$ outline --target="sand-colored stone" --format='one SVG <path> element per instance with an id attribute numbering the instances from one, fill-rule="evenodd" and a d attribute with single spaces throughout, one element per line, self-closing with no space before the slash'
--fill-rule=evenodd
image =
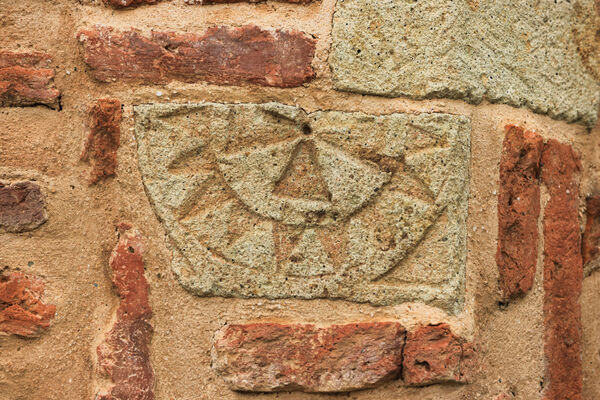
<path id="1" fill-rule="evenodd" d="M 460 99 L 476 104 L 485 99 L 518 107 L 527 107 L 535 112 L 547 114 L 553 118 L 582 123 L 590 127 L 595 124 L 600 103 L 600 86 L 589 67 L 583 62 L 577 42 L 582 40 L 578 32 L 584 31 L 593 35 L 581 10 L 593 10 L 593 0 L 582 0 L 575 2 L 545 0 L 537 2 L 521 0 L 508 3 L 491 0 L 471 1 L 435 0 L 415 1 L 393 0 L 338 0 L 334 17 L 332 50 L 329 59 L 333 74 L 334 86 L 340 90 L 387 96 L 405 96 L 417 99 L 442 97 Z"/>
<path id="2" fill-rule="evenodd" d="M 149 198 L 175 244 L 173 267 L 183 285 L 198 295 L 281 298 L 338 298 L 381 305 L 397 304 L 408 301 L 426 302 L 456 312 L 462 307 L 465 260 L 465 223 L 468 192 L 470 124 L 467 118 L 443 114 L 393 114 L 381 116 L 331 111 L 308 114 L 299 108 L 274 103 L 234 105 L 206 103 L 185 105 L 171 104 L 135 106 L 135 113 L 140 167 Z"/>

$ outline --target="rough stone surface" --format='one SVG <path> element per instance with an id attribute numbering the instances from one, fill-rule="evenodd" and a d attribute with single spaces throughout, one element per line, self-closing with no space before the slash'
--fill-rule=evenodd
<path id="1" fill-rule="evenodd" d="M 469 173 L 470 123 L 465 117 L 442 114 L 393 114 L 381 116 L 334 111 L 307 113 L 298 108 L 275 103 L 234 105 L 205 103 L 201 104 L 142 105 L 135 107 L 136 131 L 140 168 L 150 200 L 176 246 L 173 268 L 184 287 L 199 295 L 282 298 L 338 298 L 381 305 L 397 304 L 407 301 L 424 301 L 456 313 L 462 306 L 466 253 L 466 221 Z"/>
<path id="2" fill-rule="evenodd" d="M 581 249 L 581 238 L 578 215 L 579 188 L 578 177 L 581 167 L 579 159 L 570 146 L 552 139 L 545 144 L 542 156 L 542 182 L 547 186 L 550 198 L 545 208 L 543 225 L 544 237 L 544 308 L 545 350 L 548 386 L 544 394 L 546 400 L 582 400 L 581 321 L 581 310 L 579 299 L 582 287 L 583 275 Z"/>
<path id="3" fill-rule="evenodd" d="M 499 284 L 503 300 L 505 301 L 527 293 L 533 285 L 536 267 L 538 251 L 538 219 L 540 211 L 540 198 L 539 175 L 540 161 L 543 145 L 543 140 L 538 134 L 531 132 L 526 132 L 521 128 L 509 124 L 506 128 L 506 133 L 503 145 L 500 167 L 500 180 L 498 198 L 498 245 L 496 259 L 499 272 Z"/>
<path id="4" fill-rule="evenodd" d="M 583 0 L 575 2 L 544 0 L 536 3 L 529 0 L 520 0 L 509 3 L 492 0 L 467 1 L 439 0 L 412 1 L 394 0 L 338 0 L 334 17 L 332 53 L 329 58 L 335 87 L 340 90 L 387 96 L 406 96 L 417 99 L 440 97 L 455 98 L 476 104 L 485 99 L 518 107 L 525 106 L 536 112 L 547 114 L 554 118 L 583 123 L 590 127 L 595 124 L 600 103 L 600 86 L 583 62 L 574 36 L 580 31 L 592 37 L 586 41 L 595 44 L 594 31 L 586 28 L 586 14 L 579 9 L 593 9 L 593 0 Z"/>
<path id="5" fill-rule="evenodd" d="M 313 325 L 286 325 L 269 323 L 227 326 L 217 334 L 213 349 L 213 366 L 231 389 L 241 391 L 259 391 L 264 392 L 279 391 L 342 392 L 371 387 L 399 376 L 402 360 L 402 350 L 405 338 L 405 330 L 400 324 L 391 322 L 373 322 L 331 326 L 319 329 Z"/>
<path id="6" fill-rule="evenodd" d="M 114 8 L 124 8 L 135 7 L 148 4 L 155 4 L 159 2 L 161 0 L 103 0 L 105 4 L 112 6 Z"/>
<path id="7" fill-rule="evenodd" d="M 312 79 L 315 74 L 311 65 L 315 49 L 315 41 L 305 34 L 297 31 L 265 30 L 256 26 L 248 25 L 237 28 L 223 26 L 210 28 L 202 35 L 190 33 L 152 32 L 150 38 L 145 37 L 135 30 L 120 32 L 105 27 L 79 32 L 79 39 L 83 44 L 86 62 L 93 77 L 102 82 L 109 82 L 122 79 L 156 83 L 163 83 L 173 80 L 189 82 L 202 81 L 219 84 L 231 84 L 252 83 L 266 86 L 287 87 L 298 86 Z"/>
<path id="8" fill-rule="evenodd" d="M 19 53 L 0 50 L 0 107 L 46 105 L 52 108 L 59 108 L 59 100 L 60 92 L 54 87 L 54 72 L 49 66 L 51 59 L 49 55 L 37 52 L 25 53 Z"/>
<path id="9" fill-rule="evenodd" d="M 403 364 L 402 373 L 404 381 L 407 385 L 420 386 L 444 382 L 468 382 L 473 374 L 475 366 L 475 353 L 472 344 L 455 335 L 447 324 L 423 326 L 408 333 L 403 354 Z"/>
<path id="10" fill-rule="evenodd" d="M 154 400 L 154 374 L 150 361 L 149 347 L 153 331 L 153 327 L 150 323 L 152 312 L 148 299 L 148 284 L 144 275 L 143 245 L 140 233 L 127 224 L 120 224 L 120 240 L 110 256 L 110 265 L 112 272 L 112 281 L 116 288 L 121 301 L 116 312 L 114 325 L 110 331 L 106 333 L 104 341 L 97 348 L 98 362 L 115 384 L 108 388 L 102 388 L 96 398 L 100 400 Z"/>
<path id="11" fill-rule="evenodd" d="M 91 109 L 90 114 L 91 120 L 90 133 L 81 156 L 81 160 L 88 161 L 91 159 L 92 165 L 92 170 L 90 174 L 90 184 L 96 184 L 99 180 L 116 175 L 117 161 L 117 153 L 120 143 L 120 126 L 122 118 L 121 104 L 119 100 L 113 99 L 99 99 Z"/>
<path id="12" fill-rule="evenodd" d="M 600 195 L 592 196 L 586 199 L 586 222 L 582 244 L 582 251 L 585 276 L 589 275 L 600 268 Z"/>
<path id="13" fill-rule="evenodd" d="M 4 184 L 0 181 L 0 231 L 17 232 L 29 231 L 35 229 L 47 221 L 47 217 L 45 199 L 40 188 L 36 183 L 27 181 L 10 184 Z"/>
<path id="14" fill-rule="evenodd" d="M 18 272 L 4 272 L 0 274 L 0 332 L 26 337 L 33 337 L 38 335 L 50 326 L 50 320 L 54 317 L 56 309 L 55 305 L 48 305 L 43 303 L 41 299 L 44 293 L 44 283 L 41 279 Z"/>

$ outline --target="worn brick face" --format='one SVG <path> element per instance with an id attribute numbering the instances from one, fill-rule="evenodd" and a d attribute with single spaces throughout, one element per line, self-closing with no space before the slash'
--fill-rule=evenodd
<path id="1" fill-rule="evenodd" d="M 232 390 L 243 391 L 267 391 L 341 392 L 371 387 L 398 376 L 402 360 L 402 349 L 405 337 L 405 329 L 397 323 L 387 322 L 374 322 L 331 326 L 324 328 L 301 324 L 287 325 L 269 323 L 228 326 L 218 333 L 213 349 L 213 366 Z"/>
<path id="2" fill-rule="evenodd" d="M 29 231 L 34 229 L 46 222 L 47 218 L 45 199 L 40 188 L 36 183 L 30 182 L 18 182 L 10 185 L 6 185 L 0 182 L 0 231 L 17 232 Z"/>
<path id="3" fill-rule="evenodd" d="M 297 31 L 265 30 L 255 26 L 247 26 L 236 28 L 220 26 L 211 28 L 203 34 L 164 32 L 152 32 L 148 39 L 135 30 L 119 32 L 109 28 L 101 28 L 79 32 L 79 38 L 83 45 L 85 53 L 85 61 L 91 69 L 90 74 L 99 81 L 108 82 L 122 79 L 156 83 L 164 83 L 174 80 L 189 82 L 204 81 L 217 84 L 233 84 L 250 83 L 267 86 L 284 87 L 298 86 L 312 79 L 315 74 L 311 64 L 315 49 L 315 41 L 305 34 Z"/>
<path id="4" fill-rule="evenodd" d="M 474 372 L 475 364 L 475 352 L 472 344 L 455 335 L 447 324 L 423 326 L 408 333 L 403 355 L 403 379 L 407 385 L 420 386 L 444 382 L 468 382 Z"/>
<path id="5" fill-rule="evenodd" d="M 267 0 L 185 0 L 189 4 L 195 4 L 210 5 L 214 4 L 235 3 L 244 2 L 253 3 L 257 3 L 262 2 Z M 311 2 L 314 0 L 277 0 L 277 1 L 290 3 L 297 4 L 306 4 Z"/>
<path id="6" fill-rule="evenodd" d="M 500 179 L 498 199 L 498 244 L 496 258 L 499 274 L 499 284 L 503 300 L 509 300 L 524 294 L 531 289 L 534 279 L 537 259 L 538 237 L 538 229 L 537 224 L 540 211 L 539 167 L 543 144 L 542 138 L 537 134 L 512 125 L 507 125 L 500 165 Z"/>
<path id="7" fill-rule="evenodd" d="M 113 7 L 114 8 L 122 8 L 135 7 L 146 4 L 155 4 L 159 2 L 161 0 L 103 0 L 105 4 L 106 4 Z"/>
<path id="8" fill-rule="evenodd" d="M 586 223 L 583 236 L 582 251 L 585 275 L 589 275 L 594 271 L 600 269 L 600 195 L 597 195 L 586 198 Z"/>
<path id="9" fill-rule="evenodd" d="M 579 188 L 578 177 L 581 167 L 579 159 L 570 146 L 550 139 L 545 145 L 542 156 L 542 182 L 548 187 L 549 199 L 544 211 L 543 231 L 544 235 L 544 303 L 545 353 L 547 365 L 548 385 L 545 394 L 545 400 L 582 400 L 581 321 L 581 310 L 579 302 L 583 279 L 580 232 L 578 213 Z"/>
<path id="10" fill-rule="evenodd" d="M 44 293 L 44 283 L 41 279 L 18 272 L 0 273 L 0 332 L 26 337 L 31 337 L 36 336 L 49 327 L 50 321 L 55 316 L 56 308 L 54 305 L 48 305 L 42 302 L 42 297 Z"/>
<path id="11" fill-rule="evenodd" d="M 19 53 L 0 50 L 0 107 L 46 105 L 52 108 L 59 108 L 59 100 L 60 92 L 54 87 L 54 72 L 49 66 L 51 59 L 49 55 L 37 52 L 25 53 Z"/>
<path id="12" fill-rule="evenodd" d="M 116 321 L 97 349 L 98 362 L 115 384 L 98 392 L 97 400 L 154 400 L 154 373 L 150 362 L 149 347 L 153 331 L 153 327 L 150 323 L 152 312 L 148 299 L 148 284 L 144 275 L 143 248 L 141 236 L 137 231 L 127 224 L 121 224 L 119 228 L 121 235 L 119 242 L 111 254 L 110 265 L 112 272 L 112 279 L 120 298 L 120 304 L 116 312 Z"/>
<path id="13" fill-rule="evenodd" d="M 91 160 L 92 166 L 92 170 L 90 174 L 90 184 L 96 184 L 99 180 L 116 175 L 117 161 L 117 153 L 120 143 L 120 126 L 122 119 L 121 101 L 114 99 L 100 99 L 92 107 L 90 113 L 91 122 L 90 133 L 81 156 L 81 159 L 85 161 Z"/>

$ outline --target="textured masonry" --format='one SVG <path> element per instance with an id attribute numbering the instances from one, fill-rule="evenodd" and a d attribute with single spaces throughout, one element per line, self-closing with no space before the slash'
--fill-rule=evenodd
<path id="1" fill-rule="evenodd" d="M 148 297 L 148 284 L 144 275 L 143 245 L 140 233 L 128 224 L 122 224 L 118 227 L 121 238 L 110 256 L 111 279 L 117 290 L 120 300 L 112 327 L 105 335 L 103 342 L 97 348 L 98 365 L 103 369 L 113 382 L 113 386 L 100 388 L 96 396 L 96 400 L 154 400 L 154 372 L 150 363 L 150 343 L 153 331 L 150 321 L 152 313 Z"/>
<path id="2" fill-rule="evenodd" d="M 173 268 L 185 288 L 199 295 L 281 298 L 337 298 L 380 305 L 398 304 L 407 301 L 422 301 L 456 312 L 462 307 L 466 253 L 466 220 L 469 172 L 469 121 L 463 117 L 444 114 L 393 114 L 380 116 L 335 111 L 307 113 L 296 107 L 273 103 L 237 105 L 207 103 L 182 105 L 174 104 L 135 106 L 139 161 L 144 183 L 156 212 L 177 246 Z"/>
<path id="3" fill-rule="evenodd" d="M 581 308 L 579 302 L 583 278 L 580 229 L 578 216 L 580 160 L 569 145 L 551 139 L 545 144 L 541 160 L 543 166 L 541 178 L 548 190 L 550 197 L 544 211 L 543 229 L 544 233 L 544 293 L 545 352 L 547 363 L 548 387 L 545 392 L 545 400 L 582 400 L 581 327 Z"/>
<path id="4" fill-rule="evenodd" d="M 586 28 L 587 13 L 594 13 L 594 0 L 583 0 L 575 2 L 561 2 L 543 0 L 535 7 L 527 0 L 500 2 L 493 0 L 464 1 L 442 0 L 409 1 L 397 0 L 338 0 L 334 17 L 332 51 L 329 58 L 335 87 L 340 90 L 393 97 L 406 96 L 417 99 L 436 98 L 455 98 L 478 104 L 484 99 L 518 107 L 525 106 L 536 112 L 547 114 L 554 118 L 583 123 L 590 127 L 595 126 L 600 99 L 600 85 L 582 61 L 576 45 L 579 39 L 578 32 Z"/>
<path id="5" fill-rule="evenodd" d="M 45 105 L 56 109 L 60 107 L 59 101 L 60 91 L 54 87 L 54 72 L 51 66 L 52 58 L 48 55 L 40 52 L 20 53 L 0 50 L 0 107 Z"/>
<path id="6" fill-rule="evenodd" d="M 398 322 L 361 322 L 342 325 L 333 325 L 321 328 L 308 324 L 292 324 L 260 323 L 241 325 L 229 325 L 216 333 L 213 348 L 213 367 L 231 389 L 239 391 L 268 392 L 275 391 L 342 392 L 373 387 L 394 379 L 404 379 L 405 385 L 422 386 L 445 382 L 465 383 L 475 370 L 476 363 L 472 344 L 454 334 L 447 324 L 420 326 L 408 334 Z"/>
<path id="7" fill-rule="evenodd" d="M 498 199 L 498 245 L 496 259 L 500 275 L 499 282 L 503 300 L 508 300 L 527 293 L 533 284 L 538 254 L 538 219 L 540 211 L 540 197 L 539 176 L 540 161 L 543 145 L 543 140 L 538 134 L 531 132 L 526 132 L 521 128 L 510 125 L 506 127 L 506 135 L 503 143 L 502 156 L 500 167 L 500 181 Z"/>
<path id="8" fill-rule="evenodd" d="M 402 351 L 406 332 L 400 324 L 391 322 L 373 322 L 331 326 L 326 328 L 318 328 L 312 325 L 251 324 L 247 325 L 229 325 L 218 333 L 213 350 L 213 366 L 233 390 L 265 392 L 298 390 L 309 392 L 342 392 L 371 387 L 399 376 L 402 362 Z"/>
<path id="9" fill-rule="evenodd" d="M 0 231 L 17 232 L 31 231 L 46 222 L 47 216 L 45 198 L 38 184 L 28 181 L 12 183 L 11 185 L 0 182 Z"/>
<path id="10" fill-rule="evenodd" d="M 143 83 L 164 83 L 174 80 L 187 82 L 204 81 L 216 84 L 233 84 L 250 83 L 267 86 L 284 87 L 298 86 L 311 80 L 315 74 L 311 65 L 315 49 L 315 41 L 307 35 L 298 31 L 267 30 L 248 25 L 238 28 L 221 26 L 211 28 L 203 34 L 164 32 L 153 31 L 149 38 L 134 30 L 122 32 L 106 27 L 82 31 L 78 35 L 85 51 L 85 60 L 93 77 L 101 82 L 110 82 L 120 80 L 133 80 Z"/>
<path id="11" fill-rule="evenodd" d="M 96 184 L 99 180 L 116 175 L 117 161 L 117 153 L 120 143 L 120 126 L 122 118 L 121 104 L 119 100 L 113 99 L 99 99 L 92 107 L 90 113 L 91 120 L 90 125 L 90 133 L 81 156 L 81 160 L 92 162 L 92 170 L 90 174 L 90 184 Z"/>
<path id="12" fill-rule="evenodd" d="M 56 310 L 56 306 L 45 304 L 42 300 L 45 285 L 44 281 L 36 277 L 27 275 L 20 272 L 2 272 L 0 275 L 0 332 L 25 337 L 33 337 L 38 335 L 50 326 L 50 320 L 54 317 Z"/>

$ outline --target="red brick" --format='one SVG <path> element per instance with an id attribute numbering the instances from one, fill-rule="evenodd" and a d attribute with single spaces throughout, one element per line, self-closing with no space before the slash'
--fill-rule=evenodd
<path id="1" fill-rule="evenodd" d="M 498 199 L 498 244 L 496 256 L 496 260 L 499 273 L 499 284 L 503 300 L 506 301 L 525 294 L 531 289 L 534 279 L 537 260 L 538 238 L 538 221 L 540 210 L 539 168 L 543 144 L 543 140 L 538 134 L 531 132 L 526 132 L 521 128 L 511 125 L 507 125 L 500 165 L 500 179 Z"/>
<path id="2" fill-rule="evenodd" d="M 18 182 L 11 185 L 5 185 L 0 182 L 0 231 L 17 232 L 29 231 L 35 229 L 44 223 L 47 219 L 46 206 L 44 197 L 39 186 L 32 182 Z"/>
<path id="3" fill-rule="evenodd" d="M 256 3 L 262 2 L 267 0 L 184 0 L 189 4 L 197 4 L 208 5 L 228 3 L 237 3 L 241 2 Z M 277 0 L 277 1 L 290 3 L 297 4 L 306 4 L 311 2 L 314 0 Z"/>
<path id="4" fill-rule="evenodd" d="M 455 335 L 447 324 L 423 326 L 413 331 L 408 333 L 403 354 L 403 378 L 406 385 L 419 386 L 445 382 L 467 382 L 471 379 L 475 366 L 475 352 L 472 344 Z"/>
<path id="5" fill-rule="evenodd" d="M 120 298 L 120 304 L 116 312 L 116 321 L 97 349 L 98 361 L 100 365 L 115 384 L 97 394 L 97 400 L 154 400 L 154 374 L 150 361 L 149 350 L 153 329 L 150 323 L 152 312 L 148 299 L 148 284 L 144 275 L 143 246 L 140 234 L 128 224 L 123 224 L 119 227 L 120 233 L 120 239 L 110 258 L 110 265 L 112 272 L 112 279 Z"/>
<path id="6" fill-rule="evenodd" d="M 550 139 L 543 149 L 541 177 L 549 192 L 549 199 L 544 211 L 543 229 L 544 235 L 544 308 L 545 350 L 548 386 L 544 395 L 546 400 L 582 400 L 582 372 L 581 349 L 582 331 L 579 298 L 581 292 L 583 276 L 582 263 L 580 229 L 578 215 L 579 188 L 578 178 L 581 168 L 579 159 L 570 146 Z"/>
<path id="7" fill-rule="evenodd" d="M 313 325 L 264 323 L 241 325 L 229 325 L 219 332 L 213 348 L 213 366 L 232 390 L 269 392 L 277 391 L 340 392 L 372 387 L 398 376 L 402 360 L 401 356 L 405 335 L 405 329 L 397 323 L 387 322 L 375 322 L 331 326 L 319 329 Z"/>
<path id="8" fill-rule="evenodd" d="M 142 5 L 151 4 L 155 4 L 159 2 L 161 0 L 103 0 L 105 4 L 112 6 L 114 8 L 125 8 L 136 7 Z"/>
<path id="9" fill-rule="evenodd" d="M 90 176 L 90 184 L 96 184 L 99 180 L 115 175 L 117 166 L 117 153 L 120 143 L 120 126 L 122 119 L 121 101 L 114 99 L 99 99 L 91 109 L 90 113 L 91 119 L 91 129 L 85 146 L 81 156 L 81 160 L 88 161 L 91 157 L 92 169 Z"/>
<path id="10" fill-rule="evenodd" d="M 52 108 L 58 109 L 60 92 L 54 87 L 54 71 L 48 67 L 51 60 L 50 56 L 45 54 L 36 52 L 28 53 L 18 53 L 6 51 L 0 51 L 0 107 L 46 105 Z"/>
<path id="11" fill-rule="evenodd" d="M 600 195 L 597 195 L 586 198 L 586 222 L 582 244 L 582 253 L 585 273 L 587 275 L 596 270 L 600 269 Z"/>
<path id="12" fill-rule="evenodd" d="M 217 84 L 233 84 L 250 83 L 268 86 L 285 87 L 298 86 L 312 79 L 315 75 L 311 64 L 315 49 L 315 41 L 305 34 L 297 31 L 265 30 L 255 26 L 237 27 L 213 27 L 201 35 L 190 33 L 152 32 L 150 38 L 146 38 L 136 31 L 117 32 L 108 27 L 79 32 L 79 38 L 84 47 L 85 60 L 93 77 L 102 82 L 110 82 L 123 79 L 154 83 L 164 83 L 174 80 L 189 82 L 204 81 Z"/>
<path id="13" fill-rule="evenodd" d="M 37 336 L 50 325 L 50 320 L 54 317 L 56 309 L 55 305 L 46 305 L 41 300 L 44 293 L 44 283 L 41 279 L 18 272 L 0 273 L 0 332 L 27 337 Z"/>

